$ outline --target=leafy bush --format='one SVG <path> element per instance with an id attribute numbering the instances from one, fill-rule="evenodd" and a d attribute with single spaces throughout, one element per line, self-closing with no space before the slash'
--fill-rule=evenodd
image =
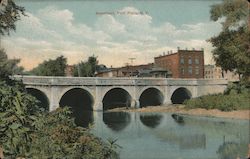
<path id="1" fill-rule="evenodd" d="M 113 150 L 111 145 L 104 143 L 98 138 L 89 133 L 88 129 L 77 127 L 74 123 L 73 119 L 69 118 L 71 113 L 67 107 L 63 109 L 59 109 L 49 114 L 45 114 L 40 117 L 35 123 L 36 131 L 32 135 L 31 149 L 28 157 L 40 159 L 41 158 L 65 158 L 65 156 L 68 158 L 100 159 L 117 158 L 119 157 L 117 153 Z"/>
<path id="2" fill-rule="evenodd" d="M 94 136 L 86 129 L 80 128 L 75 125 L 72 118 L 70 116 L 70 112 L 68 108 L 60 109 L 50 113 L 46 113 L 43 109 L 38 108 L 36 99 L 33 97 L 25 93 L 23 86 L 13 81 L 13 85 L 9 85 L 0 79 L 0 149 L 3 149 L 4 157 L 9 158 L 15 158 L 19 157 L 30 158 L 52 158 L 50 159 L 59 158 L 72 158 L 97 159 L 119 158 L 119 155 L 115 151 L 115 143 L 105 143 L 100 139 Z"/>
<path id="3" fill-rule="evenodd" d="M 229 85 L 229 86 L 224 93 L 225 94 L 217 94 L 207 95 L 185 101 L 184 103 L 187 107 L 188 108 L 197 108 L 214 109 L 218 109 L 224 111 L 229 111 L 241 109 L 249 109 L 250 107 L 249 102 L 250 104 L 250 92 L 248 88 L 243 85 L 239 85 L 233 84 L 231 85 Z"/>

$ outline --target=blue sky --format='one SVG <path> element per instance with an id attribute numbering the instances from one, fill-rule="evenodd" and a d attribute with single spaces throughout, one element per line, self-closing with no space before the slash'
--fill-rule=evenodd
<path id="1" fill-rule="evenodd" d="M 44 60 L 62 55 L 68 58 L 68 63 L 73 64 L 82 60 L 86 60 L 88 56 L 94 55 L 98 56 L 99 63 L 114 67 L 121 66 L 128 62 L 130 57 L 136 58 L 133 64 L 140 64 L 153 62 L 154 57 L 170 50 L 175 51 L 178 46 L 183 49 L 198 49 L 205 48 L 205 64 L 212 63 L 211 53 L 212 47 L 206 40 L 211 37 L 217 34 L 221 31 L 221 23 L 210 21 L 209 16 L 210 6 L 222 1 L 206 0 L 171 0 L 116 0 L 75 1 L 57 0 L 52 1 L 24 0 L 22 1 L 17 1 L 18 4 L 25 7 L 27 16 L 22 18 L 17 24 L 17 30 L 8 37 L 1 38 L 1 44 L 6 50 L 10 58 L 21 58 L 21 65 L 28 70 L 34 67 Z"/>

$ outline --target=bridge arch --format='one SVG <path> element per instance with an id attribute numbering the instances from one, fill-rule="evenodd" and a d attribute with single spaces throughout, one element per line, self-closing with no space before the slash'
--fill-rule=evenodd
<path id="1" fill-rule="evenodd" d="M 151 106 L 162 105 L 164 102 L 164 95 L 160 89 L 156 87 L 147 87 L 143 89 L 140 93 L 139 99 L 140 105 L 140 107 Z"/>
<path id="2" fill-rule="evenodd" d="M 105 92 L 105 93 L 102 100 L 103 108 L 103 110 L 105 110 L 120 107 L 131 107 L 131 104 L 132 98 L 129 92 L 125 89 L 121 87 L 114 87 Z"/>
<path id="3" fill-rule="evenodd" d="M 31 95 L 37 99 L 39 101 L 38 106 L 41 108 L 43 108 L 47 111 L 49 111 L 49 107 L 50 103 L 49 104 L 49 99 L 44 91 L 41 90 L 36 88 L 28 87 L 26 89 L 27 93 Z"/>
<path id="4" fill-rule="evenodd" d="M 80 126 L 86 127 L 91 123 L 94 121 L 93 118 L 93 111 L 92 113 L 94 103 L 94 99 L 92 95 L 88 90 L 78 87 L 74 88 L 72 88 L 68 90 L 62 95 L 60 100 L 59 103 L 60 107 L 64 107 L 66 106 L 70 107 L 72 111 L 72 115 L 75 119 L 75 123 Z"/>
<path id="5" fill-rule="evenodd" d="M 180 87 L 178 88 L 172 93 L 171 98 L 171 102 L 174 104 L 181 104 L 186 100 L 191 98 L 192 96 L 192 94 L 189 89 L 188 89 L 184 87 Z"/>

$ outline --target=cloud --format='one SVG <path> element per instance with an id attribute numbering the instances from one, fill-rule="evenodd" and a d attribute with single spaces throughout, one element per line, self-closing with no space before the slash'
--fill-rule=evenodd
<path id="1" fill-rule="evenodd" d="M 193 24 L 183 24 L 178 27 L 167 21 L 157 25 L 153 24 L 153 18 L 157 18 L 141 12 L 139 9 L 130 6 L 118 9 L 114 15 L 101 15 L 92 21 L 92 25 L 88 25 L 80 21 L 75 19 L 74 13 L 68 9 L 60 9 L 54 6 L 49 6 L 32 13 L 26 13 L 29 15 L 22 18 L 18 23 L 16 35 L 3 39 L 3 44 L 11 58 L 12 57 L 22 58 L 21 64 L 28 70 L 44 60 L 62 55 L 68 58 L 69 64 L 73 64 L 85 59 L 93 54 L 97 55 L 101 64 L 117 66 L 122 66 L 129 61 L 129 57 L 136 57 L 135 64 L 140 64 L 153 62 L 155 56 L 171 50 L 176 50 L 177 46 L 190 49 L 194 48 L 198 49 L 205 48 L 205 63 L 211 63 L 211 54 L 212 46 L 205 40 L 221 31 L 220 24 L 211 22 L 201 22 Z"/>
<path id="2" fill-rule="evenodd" d="M 99 16 L 96 21 L 95 26 L 97 30 L 103 30 L 105 32 L 112 34 L 122 34 L 126 32 L 125 29 L 125 25 L 117 21 L 113 16 L 109 15 L 102 15 L 104 16 Z"/>

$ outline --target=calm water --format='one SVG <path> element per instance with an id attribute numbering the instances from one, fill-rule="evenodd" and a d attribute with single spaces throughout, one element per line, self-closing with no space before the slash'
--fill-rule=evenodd
<path id="1" fill-rule="evenodd" d="M 243 158 L 246 157 L 249 140 L 249 120 L 237 120 L 218 118 L 197 117 L 191 116 L 184 116 L 183 121 L 182 120 L 178 122 L 172 117 L 170 113 L 135 113 L 113 112 L 106 113 L 100 112 L 95 112 L 89 115 L 93 117 L 87 117 L 88 121 L 84 121 L 84 118 L 78 122 L 84 125 L 90 121 L 94 124 L 92 132 L 105 140 L 109 138 L 118 139 L 117 144 L 123 147 L 119 151 L 122 159 L 221 159 L 234 159 L 238 156 Z"/>

